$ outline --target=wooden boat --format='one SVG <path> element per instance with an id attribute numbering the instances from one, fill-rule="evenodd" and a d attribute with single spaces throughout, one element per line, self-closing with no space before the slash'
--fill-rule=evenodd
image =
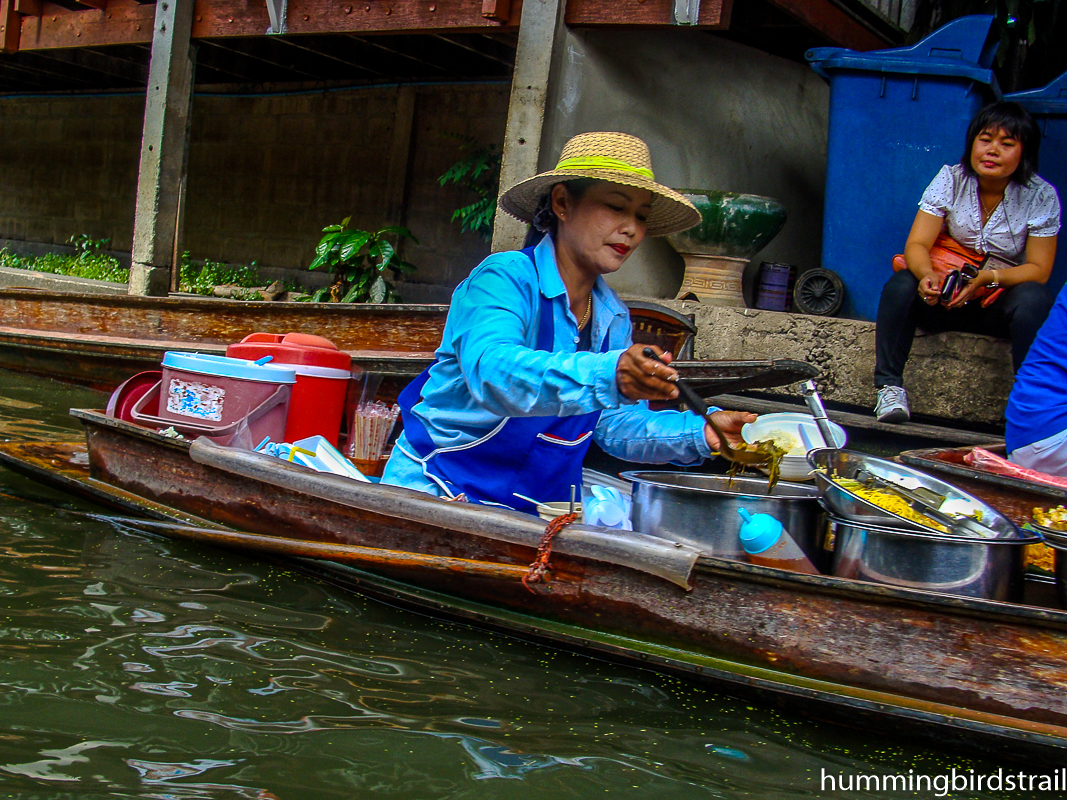
<path id="1" fill-rule="evenodd" d="M 161 534 L 194 538 L 232 548 L 296 558 L 303 567 L 391 602 L 529 638 L 704 681 L 735 694 L 773 702 L 814 716 L 881 733 L 901 733 L 998 757 L 1037 758 L 1043 768 L 1067 763 L 1067 612 L 788 572 L 709 557 L 689 547 L 653 537 L 574 525 L 563 531 L 553 548 L 550 583 L 527 588 L 522 581 L 543 533 L 543 522 L 517 512 L 443 501 L 410 491 L 320 474 L 265 455 L 165 437 L 92 411 L 73 411 L 86 427 L 87 442 L 1 444 L 0 460 L 11 468 L 118 508 L 155 518 Z"/>
<path id="2" fill-rule="evenodd" d="M 227 345 L 255 332 L 298 332 L 325 336 L 351 355 L 356 366 L 384 377 L 382 396 L 388 400 L 431 363 L 441 338 L 448 309 L 447 305 L 291 303 L 245 302 L 192 297 L 159 298 L 50 292 L 22 289 L 0 289 L 0 368 L 34 373 L 108 391 L 135 373 L 158 368 L 167 350 L 189 350 L 224 355 Z M 678 361 L 674 366 L 706 396 L 732 391 L 780 386 L 818 376 L 818 369 L 803 362 L 785 359 L 740 361 Z M 682 353 L 695 330 L 682 315 L 650 303 L 632 303 L 636 340 Z"/>
<path id="3" fill-rule="evenodd" d="M 1067 505 L 1067 488 L 1059 487 L 999 474 L 978 466 L 967 463 L 966 456 L 973 450 L 973 446 L 952 448 L 930 448 L 906 451 L 900 454 L 899 459 L 904 463 L 928 472 L 939 473 L 942 478 L 999 509 L 1017 524 L 1022 525 L 1032 521 L 1034 508 Z M 983 449 L 1000 456 L 1005 457 L 1004 443 L 984 444 Z"/>

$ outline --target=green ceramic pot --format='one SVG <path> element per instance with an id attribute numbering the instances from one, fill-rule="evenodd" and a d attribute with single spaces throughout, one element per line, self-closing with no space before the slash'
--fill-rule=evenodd
<path id="1" fill-rule="evenodd" d="M 780 231 L 786 220 L 786 210 L 777 200 L 768 197 L 730 192 L 689 189 L 677 189 L 695 205 L 702 217 L 702 222 L 686 231 L 670 235 L 666 238 L 678 252 L 748 259 L 767 245 Z"/>

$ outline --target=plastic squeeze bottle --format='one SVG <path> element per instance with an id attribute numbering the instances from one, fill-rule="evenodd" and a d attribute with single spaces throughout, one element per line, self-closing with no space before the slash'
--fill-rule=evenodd
<path id="1" fill-rule="evenodd" d="M 740 530 L 740 539 L 749 561 L 754 564 L 810 574 L 820 574 L 780 521 L 768 514 L 762 513 L 752 514 L 744 508 L 739 508 L 738 512 L 744 520 Z"/>

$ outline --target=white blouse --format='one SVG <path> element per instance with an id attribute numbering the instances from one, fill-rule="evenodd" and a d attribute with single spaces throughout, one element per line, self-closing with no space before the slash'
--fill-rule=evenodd
<path id="1" fill-rule="evenodd" d="M 1060 202 L 1055 187 L 1035 174 L 1026 186 L 1013 181 L 1006 188 L 1003 201 L 995 208 L 983 228 L 977 177 L 966 172 L 961 164 L 944 165 L 925 191 L 919 203 L 920 210 L 945 219 L 948 235 L 960 244 L 980 254 L 989 253 L 1016 262 L 1023 260 L 1028 236 L 1051 237 L 1059 232 L 1061 224 Z"/>

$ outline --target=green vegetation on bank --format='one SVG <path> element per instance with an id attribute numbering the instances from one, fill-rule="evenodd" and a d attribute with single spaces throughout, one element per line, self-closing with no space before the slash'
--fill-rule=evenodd
<path id="1" fill-rule="evenodd" d="M 109 281 L 124 283 L 128 282 L 128 270 L 121 267 L 115 258 L 102 252 L 105 246 L 110 243 L 110 239 L 93 239 L 85 234 L 70 238 L 70 243 L 74 245 L 76 253 L 72 255 L 52 253 L 39 256 L 21 256 L 11 253 L 5 248 L 0 250 L 0 266 L 89 279 Z"/>
<path id="2" fill-rule="evenodd" d="M 191 259 L 189 253 L 185 252 L 181 258 L 179 291 L 211 296 L 216 286 L 231 285 L 244 288 L 261 286 L 256 261 L 249 265 L 232 265 L 209 260 L 195 261 Z M 245 298 L 236 295 L 234 299 L 260 299 L 258 293 L 249 292 L 249 296 Z"/>

